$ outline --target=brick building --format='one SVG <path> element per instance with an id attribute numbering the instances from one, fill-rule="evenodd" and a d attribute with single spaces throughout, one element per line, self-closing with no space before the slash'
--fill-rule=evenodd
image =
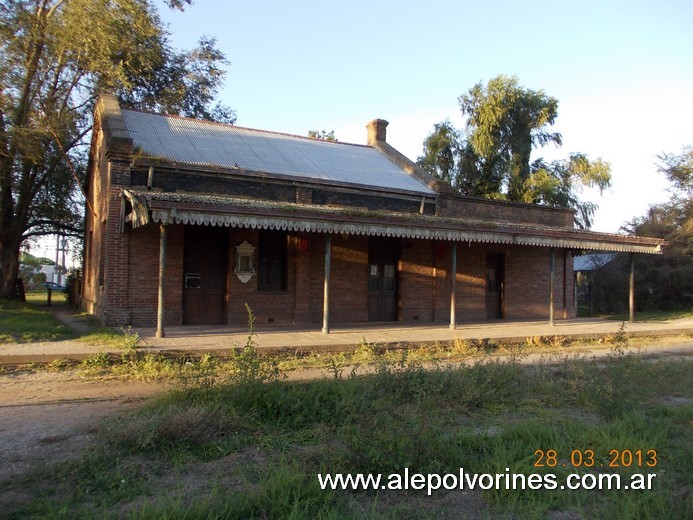
<path id="1" fill-rule="evenodd" d="M 338 143 L 121 108 L 112 96 L 102 96 L 97 103 L 89 168 L 82 306 L 109 325 L 156 325 L 161 336 L 165 325 L 206 324 L 244 325 L 246 302 L 253 310 L 259 323 L 322 325 L 328 333 L 330 324 L 387 321 L 422 323 L 512 319 L 554 319 L 574 316 L 573 256 L 585 250 L 661 253 L 662 240 L 575 230 L 572 210 L 464 197 L 433 178 L 386 143 L 386 120 L 369 122 L 367 146 Z"/>

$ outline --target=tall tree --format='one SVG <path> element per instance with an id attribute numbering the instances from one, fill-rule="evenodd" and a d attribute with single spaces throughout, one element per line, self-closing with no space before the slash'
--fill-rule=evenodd
<path id="1" fill-rule="evenodd" d="M 149 0 L 7 0 L 0 5 L 0 297 L 14 297 L 21 242 L 30 237 L 57 232 L 80 233 L 81 207 L 77 189 L 85 167 L 85 138 L 89 135 L 93 103 L 101 90 L 115 92 L 126 104 L 197 117 L 233 121 L 236 117 L 230 109 L 211 103 L 224 77 L 221 66 L 225 61 L 212 39 L 203 39 L 196 50 L 179 53 L 172 48 L 158 15 Z M 168 0 L 169 7 L 181 9 L 191 0 Z"/>
<path id="2" fill-rule="evenodd" d="M 418 158 L 419 165 L 438 178 L 456 186 L 458 179 L 456 172 L 457 165 L 461 154 L 460 145 L 460 137 L 459 132 L 452 124 L 449 120 L 435 124 L 433 131 L 429 135 L 424 142 L 424 154 Z"/>
<path id="3" fill-rule="evenodd" d="M 682 199 L 690 201 L 693 197 L 693 146 L 687 146 L 679 153 L 663 153 L 658 156 L 660 163 L 658 166 L 658 171 L 666 176 L 670 183 L 670 190 L 675 199 Z"/>
<path id="4" fill-rule="evenodd" d="M 642 255 L 637 257 L 635 266 L 636 288 L 635 300 L 638 308 L 648 310 L 693 310 L 693 197 L 693 146 L 676 153 L 659 154 L 658 171 L 667 177 L 670 183 L 671 198 L 665 202 L 650 206 L 644 215 L 633 218 L 622 227 L 622 231 L 631 234 L 664 238 L 668 243 L 662 255 Z M 616 260 L 598 271 L 595 278 L 596 300 L 603 306 L 596 309 L 601 312 L 622 311 L 608 299 L 611 294 L 625 294 L 628 281 L 626 277 L 628 259 L 624 257 Z"/>
<path id="5" fill-rule="evenodd" d="M 658 172 L 666 176 L 670 183 L 669 189 L 671 196 L 669 200 L 663 203 L 650 206 L 644 216 L 634 218 L 623 226 L 622 230 L 628 233 L 665 238 L 670 245 L 665 249 L 668 255 L 681 255 L 693 258 L 693 147 L 686 147 L 679 154 L 668 153 L 659 155 Z"/>
<path id="6" fill-rule="evenodd" d="M 500 197 L 503 179 L 505 162 L 502 157 L 497 155 L 486 158 L 477 154 L 470 143 L 464 137 L 463 133 L 454 127 L 450 120 L 434 124 L 434 129 L 424 141 L 423 154 L 417 158 L 417 162 L 421 167 L 436 177 L 447 182 L 467 195 L 494 198 Z"/>
<path id="7" fill-rule="evenodd" d="M 537 145 L 543 146 L 550 143 L 561 144 L 561 134 L 549 130 L 557 115 L 558 101 L 554 98 L 545 95 L 543 91 L 535 91 L 519 86 L 517 78 L 500 75 L 492 79 L 484 86 L 480 83 L 458 98 L 462 114 L 467 116 L 467 130 L 470 144 L 478 155 L 487 159 L 497 155 L 509 157 L 509 167 L 507 179 L 507 196 L 509 200 L 519 201 L 523 199 L 525 182 L 530 178 L 530 158 L 533 147 Z"/>
<path id="8" fill-rule="evenodd" d="M 563 143 L 561 135 L 551 130 L 558 113 L 558 101 L 542 92 L 520 87 L 517 78 L 500 75 L 484 85 L 479 83 L 459 98 L 460 107 L 467 124 L 463 131 L 456 130 L 448 121 L 434 125 L 434 130 L 424 142 L 424 153 L 417 162 L 426 170 L 444 180 L 448 180 L 464 194 L 576 209 L 576 224 L 581 227 L 590 227 L 596 204 L 580 201 L 579 195 L 583 186 L 598 187 L 601 191 L 610 185 L 610 165 L 600 159 L 591 162 L 584 154 L 576 153 L 563 160 L 547 162 L 542 159 L 531 161 L 533 149 L 553 143 L 559 146 Z"/>

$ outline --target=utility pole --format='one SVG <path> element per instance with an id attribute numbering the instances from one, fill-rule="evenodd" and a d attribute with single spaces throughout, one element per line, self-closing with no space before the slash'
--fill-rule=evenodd
<path id="1" fill-rule="evenodd" d="M 67 276 L 66 261 L 67 243 L 67 239 L 63 238 L 61 242 L 62 259 L 61 268 L 61 269 L 60 273 L 65 275 L 65 281 L 67 284 Z M 60 286 L 63 283 L 59 283 Z"/>
<path id="2" fill-rule="evenodd" d="M 53 280 L 59 285 L 62 285 L 63 278 L 63 274 L 66 273 L 66 266 L 65 264 L 67 248 L 67 239 L 63 238 L 61 234 L 57 234 L 56 246 L 55 267 L 54 271 L 57 276 L 57 280 Z M 60 253 L 62 253 L 62 258 L 60 254 Z"/>

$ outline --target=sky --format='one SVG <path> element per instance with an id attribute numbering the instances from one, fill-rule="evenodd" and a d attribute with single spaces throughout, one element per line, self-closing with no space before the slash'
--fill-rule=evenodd
<path id="1" fill-rule="evenodd" d="M 691 0 L 568 1 L 430 0 L 353 0 L 345 2 L 197 0 L 182 13 L 171 11 L 160 2 L 159 10 L 176 48 L 193 48 L 201 35 L 213 36 L 228 61 L 226 83 L 218 98 L 237 112 L 239 126 L 303 135 L 312 130 L 333 131 L 339 141 L 366 144 L 366 124 L 375 117 L 389 121 L 387 142 L 414 161 L 422 153 L 422 143 L 436 123 L 449 119 L 460 129 L 463 125 L 457 98 L 475 85 L 501 74 L 517 76 L 522 87 L 544 92 L 560 101 L 555 129 L 563 135 L 563 146 L 538 149 L 533 158 L 561 159 L 576 151 L 611 163 L 612 187 L 607 193 L 585 192 L 582 197 L 599 205 L 593 230 L 615 233 L 626 221 L 643 214 L 649 205 L 667 200 L 666 179 L 657 172 L 657 154 L 679 152 L 693 141 L 693 4 Z"/>

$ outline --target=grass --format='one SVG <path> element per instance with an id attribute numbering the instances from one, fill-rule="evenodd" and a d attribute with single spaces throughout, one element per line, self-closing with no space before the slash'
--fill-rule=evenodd
<path id="1" fill-rule="evenodd" d="M 693 309 L 687 309 L 689 310 L 655 311 L 637 311 L 635 315 L 636 321 L 661 321 L 684 318 L 693 317 Z M 621 321 L 627 321 L 629 318 L 627 314 L 618 314 L 614 315 L 610 315 L 608 318 Z"/>
<path id="2" fill-rule="evenodd" d="M 134 351 L 138 345 L 140 339 L 139 334 L 132 332 L 130 328 L 123 328 L 119 331 L 110 328 L 100 327 L 96 327 L 93 331 L 87 333 L 80 336 L 78 341 L 91 345 L 114 348 L 126 351 Z"/>
<path id="3" fill-rule="evenodd" d="M 619 334 L 610 335 L 594 340 L 569 340 L 560 336 L 541 336 L 529 337 L 522 343 L 505 344 L 492 341 L 465 340 L 459 339 L 452 342 L 427 344 L 408 349 L 386 349 L 376 344 L 363 341 L 355 350 L 336 353 L 311 353 L 277 352 L 261 354 L 256 349 L 238 348 L 227 357 L 210 354 L 173 357 L 137 351 L 134 346 L 140 338 L 126 330 L 122 334 L 111 331 L 106 336 L 112 335 L 111 346 L 122 346 L 122 356 L 109 356 L 102 352 L 93 354 L 78 365 L 65 365 L 71 370 L 75 370 L 81 377 L 113 377 L 137 380 L 176 380 L 185 384 L 215 384 L 249 371 L 260 365 L 268 378 L 277 373 L 289 374 L 296 371 L 311 369 L 321 370 L 335 378 L 346 378 L 354 371 L 361 374 L 376 371 L 380 365 L 393 366 L 408 363 L 417 363 L 423 366 L 439 363 L 474 362 L 486 359 L 514 357 L 521 358 L 533 353 L 572 355 L 578 352 L 580 348 L 598 345 L 602 348 L 614 347 L 621 340 Z M 638 345 L 651 342 L 652 338 L 640 338 L 629 339 L 629 348 L 637 351 Z M 84 337 L 92 344 L 99 344 L 98 335 Z M 258 376 L 251 373 L 250 378 Z M 32 367 L 33 371 L 41 367 Z"/>
<path id="4" fill-rule="evenodd" d="M 0 343 L 19 342 L 57 341 L 75 338 L 76 332 L 52 316 L 50 312 L 37 306 L 14 301 L 0 300 Z"/>
<path id="5" fill-rule="evenodd" d="M 27 292 L 25 295 L 26 303 L 38 306 L 47 306 L 47 290 L 43 290 L 41 291 L 37 291 Z M 52 291 L 51 301 L 51 305 L 59 308 L 62 307 L 67 307 L 67 302 L 64 293 L 61 291 Z"/>
<path id="6" fill-rule="evenodd" d="M 636 321 L 660 321 L 692 317 L 693 315 L 693 309 L 688 309 L 684 310 L 655 311 L 647 310 L 649 311 L 640 310 L 636 311 L 635 317 Z M 598 315 L 598 317 L 621 321 L 629 321 L 629 316 L 627 312 L 612 314 L 604 314 Z M 589 307 L 580 305 L 577 310 L 577 317 L 592 317 Z"/>
<path id="7" fill-rule="evenodd" d="M 133 412 L 101 423 L 95 442 L 74 460 L 34 469 L 22 477 L 0 483 L 0 503 L 6 518 L 459 518 L 543 518 L 548 517 L 684 518 L 691 512 L 693 382 L 690 360 L 647 360 L 629 352 L 626 331 L 602 340 L 613 347 L 610 356 L 595 363 L 573 357 L 557 365 L 523 366 L 516 361 L 528 352 L 560 350 L 572 346 L 559 337 L 536 337 L 512 346 L 489 342 L 461 341 L 405 351 L 386 350 L 364 341 L 354 352 L 328 355 L 262 357 L 257 353 L 250 312 L 248 342 L 227 360 L 211 356 L 172 359 L 136 351 L 137 335 L 129 331 L 94 330 L 83 338 L 93 344 L 120 345 L 123 354 L 117 359 L 103 352 L 92 355 L 77 368 L 84 375 L 177 380 L 180 388 Z M 571 472 L 592 476 L 611 471 L 628 478 L 635 473 L 657 472 L 654 491 L 604 491 L 536 490 L 436 491 L 430 496 L 421 491 L 339 491 L 319 489 L 318 473 L 420 473 L 457 474 L 460 467 L 471 473 L 554 473 L 560 482 Z M 3 303 L 0 309 L 0 326 L 12 339 L 44 337 L 29 328 L 48 330 L 57 324 L 40 308 Z M 608 467 L 611 450 L 657 450 L 658 467 Z M 289 382 L 282 378 L 284 371 L 306 366 L 326 368 L 329 378 L 305 382 Z M 557 466 L 537 468 L 537 450 L 555 450 Z M 586 454 L 593 451 L 597 467 L 571 467 L 571 456 Z M 473 367 L 446 363 L 476 356 Z M 13 329 L 4 327 L 18 315 L 25 315 Z M 65 369 L 59 361 L 49 368 Z"/>
<path id="8" fill-rule="evenodd" d="M 136 348 L 139 342 L 139 336 L 128 328 L 123 328 L 119 331 L 99 326 L 98 322 L 95 318 L 90 325 L 90 331 L 81 333 L 57 319 L 46 305 L 46 292 L 33 292 L 26 295 L 27 304 L 16 301 L 0 300 L 0 343 L 26 343 L 48 341 L 76 340 L 91 345 L 130 351 Z M 52 307 L 66 309 L 67 305 L 62 293 L 53 294 Z"/>
<path id="9" fill-rule="evenodd" d="M 693 384 L 689 360 L 649 360 L 626 352 L 626 336 L 615 337 L 611 355 L 597 362 L 574 358 L 555 365 L 524 366 L 515 361 L 486 357 L 474 366 L 425 365 L 418 359 L 401 354 L 396 361 L 366 344 L 355 355 L 372 365 L 368 375 L 362 367 L 340 371 L 336 363 L 330 378 L 304 382 L 283 381 L 275 363 L 255 355 L 253 337 L 231 362 L 227 377 L 192 377 L 183 381 L 179 390 L 162 396 L 130 413 L 103 422 L 97 433 L 97 441 L 75 460 L 41 468 L 20 478 L 0 483 L 0 497 L 6 518 L 328 518 L 547 518 L 579 517 L 588 518 L 685 518 L 691 511 Z M 423 491 L 346 491 L 320 490 L 318 473 L 404 473 L 406 467 L 412 473 L 458 474 L 460 467 L 471 473 L 554 473 L 560 483 L 569 473 L 596 475 L 612 471 L 628 479 L 632 474 L 656 472 L 654 491 L 573 491 L 569 490 L 435 491 L 430 497 Z M 611 450 L 657 450 L 657 467 L 608 467 Z M 593 450 L 596 467 L 571 467 L 570 458 L 575 451 Z M 556 467 L 535 467 L 538 450 L 556 450 Z M 220 361 L 210 357 L 204 363 L 218 368 Z"/>

